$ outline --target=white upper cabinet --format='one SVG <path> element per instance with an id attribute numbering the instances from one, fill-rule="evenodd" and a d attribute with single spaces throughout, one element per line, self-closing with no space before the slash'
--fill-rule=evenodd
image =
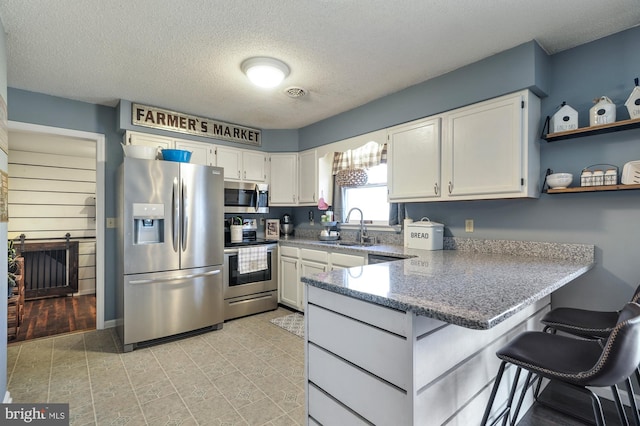
<path id="1" fill-rule="evenodd" d="M 242 154 L 243 176 L 243 180 L 257 182 L 267 182 L 267 168 L 266 164 L 267 160 L 267 156 L 265 153 L 257 151 L 249 151 L 245 150 Z"/>
<path id="2" fill-rule="evenodd" d="M 539 197 L 539 147 L 536 135 L 536 126 L 539 121 L 540 107 L 538 98 L 526 90 L 513 94 L 504 96 L 453 111 L 445 115 L 446 125 L 443 153 L 443 173 L 444 195 L 450 199 L 486 199 L 524 197 Z"/>
<path id="3" fill-rule="evenodd" d="M 295 153 L 275 153 L 270 155 L 270 175 L 269 206 L 291 206 L 297 204 L 298 185 L 298 155 Z"/>
<path id="4" fill-rule="evenodd" d="M 214 166 L 216 162 L 215 159 L 215 148 L 213 144 L 181 140 L 175 140 L 175 148 L 177 149 L 189 151 L 192 153 L 190 163 L 203 165 Z"/>
<path id="5" fill-rule="evenodd" d="M 298 205 L 317 205 L 319 197 L 318 192 L 318 165 L 316 153 L 316 150 L 310 150 L 299 153 L 298 158 Z"/>
<path id="6" fill-rule="evenodd" d="M 440 132 L 441 121 L 439 117 L 423 120 L 405 125 L 397 126 L 389 129 L 387 138 L 388 142 L 388 181 L 389 201 L 398 202 L 427 201 L 441 196 L 441 172 L 440 168 L 441 156 L 441 141 Z"/>
<path id="7" fill-rule="evenodd" d="M 388 177 L 389 201 L 398 202 L 437 201 L 539 197 L 540 185 L 539 147 L 537 129 L 540 117 L 540 103 L 538 98 L 526 90 L 388 129 L 389 156 Z"/>
<path id="8" fill-rule="evenodd" d="M 174 145 L 174 141 L 172 138 L 160 136 L 152 134 L 140 133 L 127 131 L 125 137 L 126 143 L 134 145 L 139 145 L 150 146 L 155 147 L 161 149 L 173 149 Z"/>
<path id="9" fill-rule="evenodd" d="M 224 180 L 234 180 L 239 181 L 242 177 L 242 155 L 240 151 L 236 149 L 217 146 L 216 149 L 216 166 L 224 168 Z"/>
<path id="10" fill-rule="evenodd" d="M 215 156 L 214 145 L 207 143 L 178 139 L 151 134 L 126 131 L 125 139 L 129 144 L 151 146 L 159 149 L 180 149 L 192 152 L 190 163 L 204 165 L 215 165 Z"/>
<path id="11" fill-rule="evenodd" d="M 220 146 L 216 146 L 216 166 L 224 168 L 224 174 L 225 180 L 260 182 L 265 182 L 267 179 L 266 166 L 266 154 L 256 151 L 244 150 Z"/>

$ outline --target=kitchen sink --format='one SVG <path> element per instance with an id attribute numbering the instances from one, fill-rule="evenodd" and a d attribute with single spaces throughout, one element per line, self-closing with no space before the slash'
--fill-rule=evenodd
<path id="1" fill-rule="evenodd" d="M 366 247 L 376 245 L 373 243 L 363 243 L 347 241 L 341 241 L 337 240 L 339 241 L 320 241 L 320 243 L 330 245 L 336 246 L 355 247 Z"/>

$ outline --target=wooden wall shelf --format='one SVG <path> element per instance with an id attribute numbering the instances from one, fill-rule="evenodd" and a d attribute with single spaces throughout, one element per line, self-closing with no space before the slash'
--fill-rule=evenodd
<path id="1" fill-rule="evenodd" d="M 550 194 L 568 193 L 589 192 L 615 191 L 626 190 L 636 190 L 640 189 L 640 184 L 632 184 L 624 185 L 621 184 L 617 185 L 590 186 L 580 187 L 571 187 L 560 189 L 555 189 L 549 188 L 546 192 Z"/>
<path id="2" fill-rule="evenodd" d="M 636 119 L 631 119 L 619 121 L 613 123 L 596 126 L 591 126 L 563 132 L 551 133 L 547 134 L 545 138 L 546 142 L 552 142 L 574 138 L 608 133 L 632 129 L 640 128 L 640 118 Z"/>

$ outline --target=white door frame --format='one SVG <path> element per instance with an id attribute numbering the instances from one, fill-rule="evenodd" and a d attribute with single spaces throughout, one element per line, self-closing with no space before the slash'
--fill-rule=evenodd
<path id="1" fill-rule="evenodd" d="M 106 152 L 105 136 L 102 134 L 55 127 L 12 121 L 8 121 L 8 131 L 21 131 L 34 133 L 47 134 L 93 140 L 96 142 L 96 329 L 104 329 L 104 305 L 105 301 L 104 288 L 105 255 L 104 251 L 105 239 L 105 174 Z"/>

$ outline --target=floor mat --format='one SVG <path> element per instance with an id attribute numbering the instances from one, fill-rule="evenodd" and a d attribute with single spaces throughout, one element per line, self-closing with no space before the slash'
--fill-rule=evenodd
<path id="1" fill-rule="evenodd" d="M 297 313 L 286 315 L 286 316 L 275 318 L 270 320 L 270 322 L 299 337 L 304 338 L 304 315 Z"/>

